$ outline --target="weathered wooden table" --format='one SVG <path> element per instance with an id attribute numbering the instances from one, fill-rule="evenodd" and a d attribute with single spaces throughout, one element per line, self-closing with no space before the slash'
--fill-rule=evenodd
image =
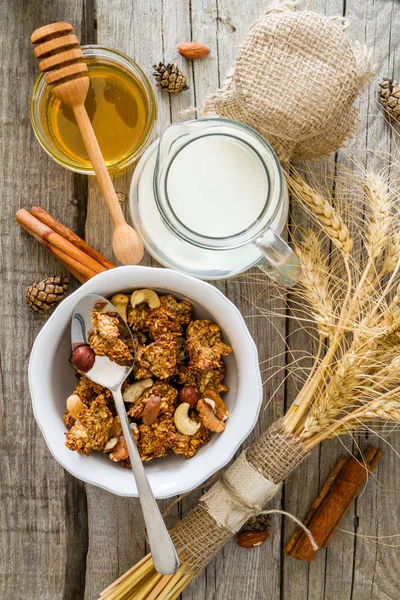
<path id="1" fill-rule="evenodd" d="M 193 39 L 211 46 L 211 57 L 185 66 L 191 90 L 177 97 L 159 96 L 158 133 L 170 122 L 188 118 L 180 114 L 183 109 L 200 105 L 205 96 L 220 85 L 235 56 L 235 48 L 251 23 L 267 8 L 263 0 L 54 0 L 2 0 L 1 5 L 0 36 L 1 41 L 0 142 L 1 170 L 1 360 L 2 396 L 0 445 L 1 449 L 1 534 L 0 595 L 8 600 L 95 600 L 103 588 L 147 552 L 138 500 L 121 498 L 75 480 L 51 457 L 32 415 L 27 378 L 27 363 L 33 340 L 47 317 L 34 314 L 24 305 L 25 287 L 33 281 L 61 271 L 54 259 L 15 225 L 14 214 L 18 208 L 41 204 L 110 258 L 111 225 L 94 181 L 71 173 L 56 165 L 38 145 L 29 122 L 29 94 L 38 71 L 28 37 L 36 27 L 57 20 L 71 21 L 83 43 L 96 43 L 117 48 L 130 55 L 150 74 L 153 64 L 161 59 L 182 61 L 176 50 L 180 42 Z M 291 522 L 274 517 L 273 539 L 256 550 L 240 549 L 233 540 L 183 594 L 185 600 L 203 598 L 221 600 L 364 600 L 400 599 L 400 554 L 393 546 L 398 538 L 384 538 L 400 531 L 400 474 L 396 454 L 388 449 L 367 489 L 351 510 L 328 550 L 321 553 L 311 567 L 284 556 L 282 549 L 293 527 Z M 363 151 L 379 142 L 389 149 L 392 135 L 376 104 L 376 79 L 388 75 L 400 76 L 400 6 L 398 0 L 313 0 L 312 9 L 330 15 L 345 15 L 351 22 L 347 35 L 374 48 L 377 76 L 359 102 L 362 121 L 355 144 Z M 291 332 L 284 319 L 269 323 L 252 308 L 252 302 L 265 303 L 262 284 L 246 282 L 246 278 L 218 285 L 240 308 L 258 345 L 262 362 L 278 353 L 281 369 L 265 387 L 265 402 L 278 387 L 279 392 L 261 415 L 252 439 L 270 422 L 281 414 L 296 392 L 292 383 L 285 383 L 285 340 Z M 321 483 L 343 449 L 340 442 L 329 441 L 292 475 L 275 504 L 303 518 Z M 194 505 L 201 490 L 191 493 L 169 518 L 171 522 Z M 131 171 L 115 179 L 116 190 L 127 194 Z M 304 334 L 292 332 L 289 346 L 308 347 Z M 381 536 L 377 543 L 361 536 Z M 394 434 L 388 440 L 400 449 Z M 368 441 L 362 437 L 360 444 L 364 448 Z"/>

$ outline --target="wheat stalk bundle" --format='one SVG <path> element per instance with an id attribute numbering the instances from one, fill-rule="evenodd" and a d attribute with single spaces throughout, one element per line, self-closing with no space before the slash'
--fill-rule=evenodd
<path id="1" fill-rule="evenodd" d="M 302 233 L 301 239 L 293 243 L 303 267 L 302 279 L 294 291 L 301 320 L 312 320 L 319 339 L 313 365 L 301 390 L 286 414 L 245 451 L 200 500 L 198 506 L 173 528 L 171 534 L 181 558 L 181 567 L 175 575 L 163 576 L 155 571 L 151 555 L 147 556 L 101 594 L 103 600 L 174 600 L 225 542 L 230 539 L 249 517 L 262 511 L 266 503 L 280 488 L 281 483 L 313 448 L 329 437 L 346 434 L 363 427 L 371 428 L 376 422 L 395 425 L 400 423 L 400 222 L 397 191 L 383 174 L 367 172 L 358 177 L 347 178 L 336 195 L 337 204 L 332 201 L 327 184 L 320 190 L 297 173 L 287 174 L 287 181 L 293 197 L 307 210 L 317 225 Z M 355 188 L 361 199 L 357 206 L 351 199 Z"/>

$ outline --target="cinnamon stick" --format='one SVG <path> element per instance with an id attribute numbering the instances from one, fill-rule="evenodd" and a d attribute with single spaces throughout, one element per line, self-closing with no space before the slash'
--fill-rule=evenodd
<path id="1" fill-rule="evenodd" d="M 344 464 L 348 459 L 345 457 L 341 457 L 336 465 L 329 475 L 322 488 L 318 496 L 313 503 L 304 521 L 303 522 L 306 527 L 308 527 L 312 519 L 320 506 L 331 489 Z M 284 553 L 290 554 L 298 541 L 304 532 L 304 530 L 299 527 L 294 533 L 292 537 L 284 548 Z"/>
<path id="2" fill-rule="evenodd" d="M 375 467 L 382 455 L 381 451 L 371 445 L 365 453 L 364 460 L 359 462 L 353 457 L 340 460 L 328 477 L 318 497 L 314 502 L 304 522 L 306 526 L 311 532 L 319 548 L 326 548 L 333 537 L 341 522 L 366 481 L 368 475 Z M 311 563 L 318 551 L 313 549 L 309 539 L 303 530 L 299 528 L 294 534 L 284 549 L 285 553 L 295 558 L 304 560 Z"/>
<path id="3" fill-rule="evenodd" d="M 86 266 L 80 263 L 49 243 L 48 241 L 42 238 L 37 234 L 33 232 L 27 227 L 21 224 L 20 226 L 35 239 L 50 251 L 72 274 L 76 279 L 82 283 L 85 283 L 89 279 L 97 274 Z"/>
<path id="4" fill-rule="evenodd" d="M 370 445 L 365 453 L 364 460 L 367 466 L 368 472 L 372 472 L 384 453 L 380 450 Z M 352 504 L 355 500 L 364 484 L 367 479 L 367 472 L 365 478 L 359 489 L 350 500 L 347 508 L 341 519 L 335 525 L 323 545 L 323 548 L 326 548 L 332 539 L 340 525 L 345 515 L 346 515 Z"/>
<path id="5" fill-rule="evenodd" d="M 54 231 L 49 227 L 37 219 L 24 209 L 20 209 L 16 215 L 16 220 L 18 224 L 24 227 L 42 239 L 46 241 L 69 257 L 74 261 L 83 265 L 88 269 L 95 274 L 106 271 L 108 269 L 71 243 Z"/>
<path id="6" fill-rule="evenodd" d="M 42 207 L 32 207 L 29 212 L 35 217 L 65 239 L 81 250 L 86 254 L 91 257 L 107 269 L 111 269 L 115 267 L 115 265 L 90 246 L 76 234 L 67 227 L 59 222 L 53 217 Z"/>

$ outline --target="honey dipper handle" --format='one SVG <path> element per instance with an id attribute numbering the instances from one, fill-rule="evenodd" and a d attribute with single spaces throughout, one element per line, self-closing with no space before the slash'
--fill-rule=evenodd
<path id="1" fill-rule="evenodd" d="M 111 179 L 91 123 L 86 111 L 84 104 L 80 104 L 72 106 L 75 117 L 83 140 L 98 181 L 100 187 L 115 227 L 125 225 L 126 221 Z"/>

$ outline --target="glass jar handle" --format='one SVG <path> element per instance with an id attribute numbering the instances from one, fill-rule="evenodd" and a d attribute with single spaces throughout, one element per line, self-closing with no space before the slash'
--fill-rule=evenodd
<path id="1" fill-rule="evenodd" d="M 301 267 L 299 259 L 286 242 L 272 229 L 268 228 L 263 234 L 256 239 L 254 243 L 261 251 L 265 257 L 265 261 L 259 265 L 259 268 L 267 274 L 278 283 L 287 287 L 292 287 L 297 283 L 301 275 Z"/>

